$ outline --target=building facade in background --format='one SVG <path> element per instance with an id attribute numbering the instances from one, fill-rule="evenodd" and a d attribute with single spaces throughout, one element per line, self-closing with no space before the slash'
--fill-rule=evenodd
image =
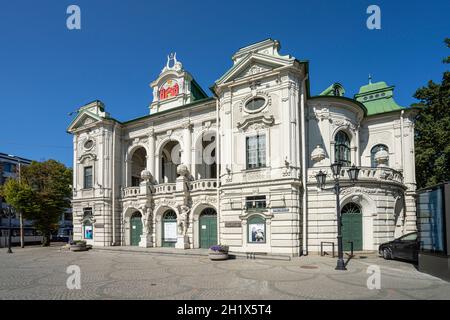
<path id="1" fill-rule="evenodd" d="M 356 250 L 376 250 L 379 244 L 416 229 L 414 154 L 414 110 L 401 107 L 393 100 L 393 87 L 381 82 L 365 84 L 354 97 L 346 97 L 344 87 L 336 82 L 317 96 L 310 95 L 308 63 L 288 55 L 280 55 L 280 42 L 268 39 L 240 49 L 232 56 L 233 64 L 212 86 L 213 97 L 208 97 L 174 55 L 170 55 L 158 78 L 149 85 L 154 93 L 149 115 L 124 122 L 111 118 L 101 101 L 94 101 L 82 107 L 68 129 L 73 136 L 74 187 L 73 201 L 74 239 L 84 239 L 96 246 L 131 245 L 146 247 L 206 248 L 217 243 L 230 245 L 230 251 L 296 255 L 318 252 L 322 241 L 336 241 L 337 227 L 334 192 L 318 189 L 315 176 L 319 169 L 328 174 L 327 180 L 331 183 L 330 164 L 336 161 L 343 163 L 341 200 L 344 242 L 353 241 Z M 347 169 L 353 164 L 361 167 L 359 180 L 353 186 L 347 178 Z"/>
<path id="2" fill-rule="evenodd" d="M 2 185 L 9 179 L 20 179 L 21 169 L 22 168 L 31 164 L 32 160 L 4 153 L 0 153 L 0 185 Z M 58 237 L 65 240 L 72 236 L 72 211 L 69 207 L 61 216 L 59 224 L 59 229 L 52 237 L 53 240 L 57 239 Z M 7 246 L 9 227 L 9 218 L 4 215 L 3 211 L 8 205 L 2 197 L 0 197 L 0 247 Z M 34 227 L 32 221 L 23 219 L 24 239 L 25 243 L 41 242 L 42 237 Z M 12 244 L 15 245 L 20 244 L 20 221 L 18 213 L 11 221 L 12 229 Z"/>

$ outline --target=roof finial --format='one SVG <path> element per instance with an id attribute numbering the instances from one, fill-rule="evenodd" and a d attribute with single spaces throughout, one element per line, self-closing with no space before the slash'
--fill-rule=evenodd
<path id="1" fill-rule="evenodd" d="M 372 84 L 372 77 L 370 73 L 368 77 L 369 84 Z"/>

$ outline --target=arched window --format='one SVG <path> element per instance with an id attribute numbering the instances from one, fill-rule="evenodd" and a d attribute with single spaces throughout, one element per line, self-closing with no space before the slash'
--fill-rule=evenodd
<path id="1" fill-rule="evenodd" d="M 383 150 L 389 152 L 389 150 L 387 146 L 383 144 L 376 144 L 371 150 L 371 167 L 376 167 L 378 166 L 378 162 L 375 159 L 375 155 L 378 151 Z M 389 158 L 386 163 L 386 166 L 389 166 Z"/>
<path id="2" fill-rule="evenodd" d="M 248 242 L 251 243 L 265 243 L 266 241 L 266 226 L 265 219 L 260 216 L 254 216 L 248 219 Z"/>
<path id="3" fill-rule="evenodd" d="M 335 139 L 335 160 L 336 162 L 340 162 L 343 166 L 350 166 L 351 159 L 350 158 L 350 140 L 348 136 L 345 132 L 341 131 L 340 131 L 336 134 Z"/>
<path id="4" fill-rule="evenodd" d="M 348 203 L 343 207 L 341 211 L 342 215 L 347 214 L 356 214 L 361 213 L 361 211 L 360 207 L 356 204 L 352 202 Z"/>

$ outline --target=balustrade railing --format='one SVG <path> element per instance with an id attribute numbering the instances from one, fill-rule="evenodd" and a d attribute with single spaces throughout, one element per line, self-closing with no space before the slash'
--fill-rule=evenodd
<path id="1" fill-rule="evenodd" d="M 375 181 L 388 181 L 400 183 L 403 183 L 403 177 L 402 173 L 394 169 L 387 167 L 360 167 L 359 175 L 357 180 L 368 181 L 372 180 Z M 331 168 L 327 167 L 308 168 L 308 178 L 309 182 L 316 182 L 315 176 L 320 169 L 327 174 L 331 179 Z M 348 173 L 349 167 L 342 167 L 340 177 L 343 180 L 349 179 Z"/>
<path id="2" fill-rule="evenodd" d="M 135 187 L 136 186 L 132 187 L 128 187 L 123 189 L 122 194 L 123 197 L 127 197 L 136 196 L 140 194 L 140 187 Z"/>
<path id="3" fill-rule="evenodd" d="M 191 182 L 191 191 L 206 190 L 215 189 L 218 187 L 217 180 L 215 179 L 200 179 L 202 180 L 198 180 Z"/>

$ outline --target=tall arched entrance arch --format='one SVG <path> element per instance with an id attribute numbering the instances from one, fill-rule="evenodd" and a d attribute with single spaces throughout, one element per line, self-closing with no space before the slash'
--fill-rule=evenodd
<path id="1" fill-rule="evenodd" d="M 351 242 L 353 242 L 353 251 L 361 251 L 363 248 L 363 243 L 362 220 L 362 214 L 361 209 L 356 203 L 350 202 L 345 205 L 341 210 L 342 220 L 342 235 L 343 247 L 345 251 L 351 251 Z"/>
<path id="2" fill-rule="evenodd" d="M 217 244 L 217 213 L 215 209 L 210 207 L 202 210 L 200 214 L 199 221 L 199 244 L 200 248 L 208 248 L 212 246 Z"/>

